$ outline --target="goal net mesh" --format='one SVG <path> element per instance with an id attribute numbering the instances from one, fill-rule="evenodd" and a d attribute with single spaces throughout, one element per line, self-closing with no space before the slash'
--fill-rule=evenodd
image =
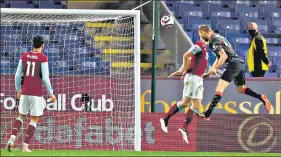
<path id="1" fill-rule="evenodd" d="M 34 138 L 29 146 L 32 149 L 72 149 L 111 150 L 134 150 L 134 120 L 135 103 L 134 84 L 135 80 L 134 71 L 134 18 L 129 16 L 74 15 L 53 15 L 9 14 L 1 13 L 1 131 L 1 148 L 5 147 L 5 145 L 11 134 L 13 122 L 15 121 L 18 112 L 14 76 L 21 54 L 32 50 L 32 37 L 36 35 L 42 35 L 45 41 L 43 53 L 48 57 L 51 83 L 58 101 L 53 104 L 46 102 L 46 108 L 36 130 Z M 17 137 L 16 147 L 20 147 L 25 136 L 26 130 L 30 120 L 28 117 L 24 123 Z M 48 100 L 48 96 L 45 90 L 44 100 Z"/>

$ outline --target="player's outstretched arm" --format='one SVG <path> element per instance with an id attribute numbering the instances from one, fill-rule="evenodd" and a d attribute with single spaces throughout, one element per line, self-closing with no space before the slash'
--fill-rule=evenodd
<path id="1" fill-rule="evenodd" d="M 227 56 L 227 55 L 223 49 L 222 48 L 219 52 L 220 57 L 218 61 L 218 62 L 214 68 L 216 70 L 218 70 L 225 62 L 228 57 Z"/>
<path id="2" fill-rule="evenodd" d="M 181 66 L 178 71 L 175 72 L 171 74 L 168 78 L 172 77 L 173 76 L 179 75 L 183 75 L 184 73 L 188 68 L 190 65 L 190 61 L 191 63 L 190 58 L 192 53 L 189 51 L 187 52 L 183 55 L 183 62 Z"/>
<path id="3" fill-rule="evenodd" d="M 185 71 L 189 69 L 191 63 L 191 59 L 192 53 L 193 52 L 190 51 L 186 52 L 183 56 L 183 71 Z"/>
<path id="4" fill-rule="evenodd" d="M 17 69 L 15 76 L 15 84 L 16 90 L 18 94 L 17 93 L 18 100 L 20 98 L 21 88 L 21 83 L 22 69 L 22 61 L 20 58 Z"/>
<path id="5" fill-rule="evenodd" d="M 214 66 L 216 66 L 218 62 L 218 58 L 216 58 L 216 59 L 211 68 L 211 69 L 214 68 L 216 67 Z"/>
<path id="6" fill-rule="evenodd" d="M 49 77 L 49 73 L 48 62 L 45 62 L 41 63 L 42 79 L 43 82 L 45 87 L 47 90 L 47 91 L 51 98 L 51 102 L 55 102 L 56 100 L 55 96 L 53 95 L 53 91 L 50 81 Z"/>
<path id="7" fill-rule="evenodd" d="M 211 68 L 208 69 L 208 72 L 206 68 L 206 72 L 203 74 L 202 75 L 203 78 L 206 78 L 210 76 L 211 74 L 211 69 L 214 69 L 218 62 L 218 58 L 216 58 L 216 59 L 211 67 Z"/>
<path id="8" fill-rule="evenodd" d="M 169 78 L 173 76 L 185 74 L 184 73 L 187 69 L 188 71 L 189 66 L 190 68 L 191 60 L 191 56 L 201 52 L 203 50 L 199 47 L 201 46 L 195 45 L 193 45 L 183 56 L 183 63 L 179 70 L 173 73 L 169 76 Z"/>

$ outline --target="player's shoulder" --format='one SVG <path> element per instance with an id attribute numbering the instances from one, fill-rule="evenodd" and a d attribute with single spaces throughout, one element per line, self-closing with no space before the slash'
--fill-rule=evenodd
<path id="1" fill-rule="evenodd" d="M 211 36 L 210 42 L 216 42 L 221 40 L 222 38 L 223 37 L 219 34 L 215 33 Z"/>
<path id="2" fill-rule="evenodd" d="M 45 55 L 41 53 L 38 54 L 41 62 L 48 62 L 48 57 Z"/>
<path id="3" fill-rule="evenodd" d="M 194 46 L 195 48 L 199 47 L 200 48 L 205 48 L 206 46 L 206 44 L 202 41 L 200 40 L 196 42 Z"/>
<path id="4" fill-rule="evenodd" d="M 200 40 L 196 42 L 196 43 L 194 44 L 199 46 L 203 44 L 204 43 Z"/>
<path id="5" fill-rule="evenodd" d="M 211 36 L 215 39 L 218 39 L 222 37 L 220 34 L 216 33 L 215 33 Z"/>
<path id="6" fill-rule="evenodd" d="M 28 54 L 30 53 L 28 52 L 23 52 L 20 57 L 20 59 L 24 60 L 25 59 L 26 59 Z"/>
<path id="7" fill-rule="evenodd" d="M 49 58 L 47 56 L 42 53 L 40 53 L 41 57 L 44 58 Z"/>
<path id="8" fill-rule="evenodd" d="M 28 53 L 29 52 L 24 52 L 21 54 L 21 58 L 26 57 Z"/>

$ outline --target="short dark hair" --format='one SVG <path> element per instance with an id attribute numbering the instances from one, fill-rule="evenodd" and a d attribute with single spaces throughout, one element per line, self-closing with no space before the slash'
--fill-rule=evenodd
<path id="1" fill-rule="evenodd" d="M 204 25 L 200 27 L 199 30 L 201 32 L 203 32 L 207 33 L 213 30 L 211 30 L 211 29 L 208 25 Z"/>
<path id="2" fill-rule="evenodd" d="M 37 35 L 33 37 L 33 47 L 35 48 L 39 48 L 43 45 L 41 44 L 44 44 L 44 38 L 42 37 L 43 36 Z"/>

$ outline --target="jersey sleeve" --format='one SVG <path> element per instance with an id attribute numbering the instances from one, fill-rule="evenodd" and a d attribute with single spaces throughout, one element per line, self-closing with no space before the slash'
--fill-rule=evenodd
<path id="1" fill-rule="evenodd" d="M 44 55 L 42 55 L 41 63 L 42 61 L 42 63 L 47 62 L 48 62 L 48 57 Z"/>
<path id="2" fill-rule="evenodd" d="M 21 61 L 24 57 L 23 58 L 24 54 L 23 53 L 20 57 Z"/>
<path id="3" fill-rule="evenodd" d="M 201 46 L 195 45 L 194 45 L 187 51 L 190 52 L 191 51 L 193 55 L 195 55 L 203 51 L 202 50 L 200 47 Z"/>
<path id="4" fill-rule="evenodd" d="M 15 76 L 15 83 L 16 91 L 19 92 L 21 91 L 21 82 L 22 70 L 23 62 L 22 64 L 22 59 L 20 59 L 18 65 L 17 70 Z"/>
<path id="5" fill-rule="evenodd" d="M 47 91 L 49 95 L 53 95 L 53 91 L 50 81 L 49 77 L 49 73 L 48 62 L 45 62 L 41 63 L 42 79 L 42 80 Z"/>
<path id="6" fill-rule="evenodd" d="M 222 46 L 221 42 L 222 42 L 219 38 L 215 38 L 214 40 L 213 38 L 212 49 L 216 57 L 219 58 L 219 51 L 223 49 Z"/>

